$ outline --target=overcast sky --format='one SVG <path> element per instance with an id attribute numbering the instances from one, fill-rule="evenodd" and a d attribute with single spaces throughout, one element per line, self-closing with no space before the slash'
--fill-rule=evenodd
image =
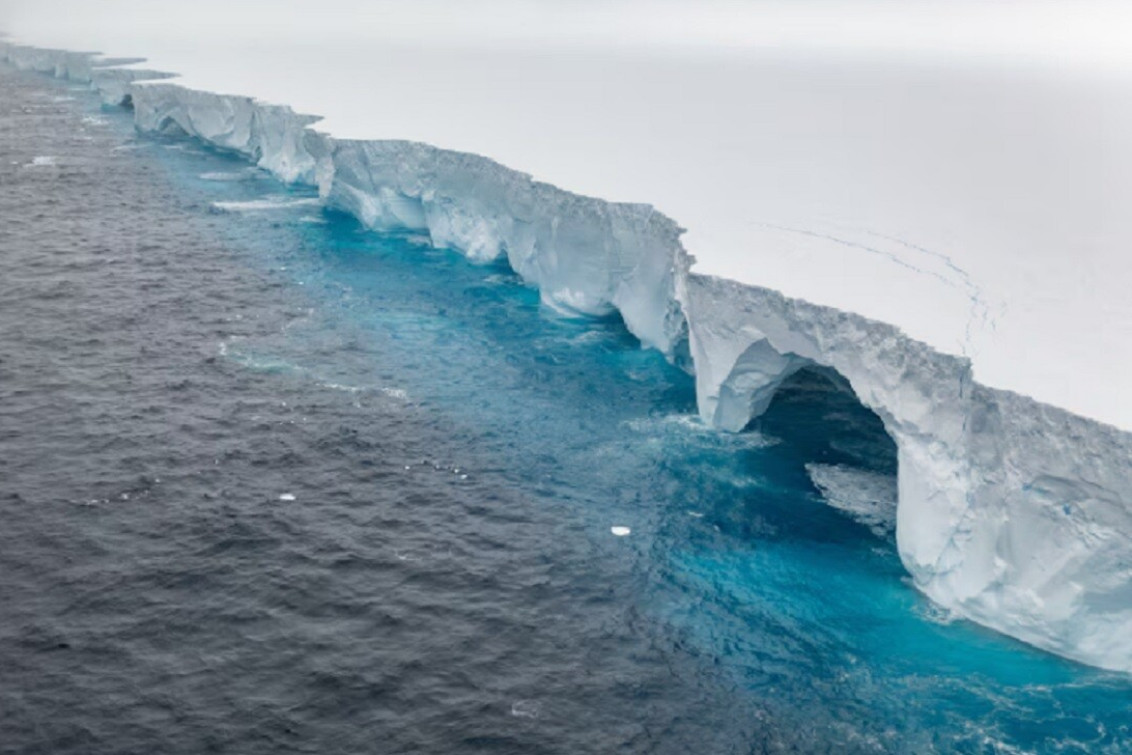
<path id="1" fill-rule="evenodd" d="M 750 46 L 876 53 L 909 52 L 1075 65 L 1132 67 L 1132 3 L 1089 0 L 1082 2 L 1011 1 L 973 2 L 965 0 L 944 2 L 856 0 L 759 1 L 689 0 L 379 0 L 199 0 L 192 2 L 163 2 L 159 0 L 0 0 L 0 27 L 18 35 L 43 36 L 80 28 L 109 35 L 128 13 L 132 35 L 142 31 L 156 41 L 203 31 L 215 36 L 263 36 L 317 42 L 319 38 L 351 36 L 412 40 L 431 39 L 449 44 L 554 45 L 709 47 L 718 50 Z"/>

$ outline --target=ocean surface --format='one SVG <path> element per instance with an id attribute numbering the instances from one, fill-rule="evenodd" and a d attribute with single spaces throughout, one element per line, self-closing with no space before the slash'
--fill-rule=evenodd
<path id="1" fill-rule="evenodd" d="M 895 450 L 877 419 L 831 376 L 804 372 L 782 391 L 767 414 L 740 435 L 715 434 L 696 421 L 692 378 L 637 343 L 618 320 L 568 320 L 553 313 L 503 265 L 479 266 L 414 236 L 376 234 L 319 207 L 311 190 L 286 187 L 241 161 L 182 138 L 136 135 L 129 110 L 105 109 L 82 88 L 0 66 L 0 753 L 1018 753 L 1132 752 L 1132 679 L 1066 662 L 947 615 L 922 598 L 907 581 L 892 540 Z"/>

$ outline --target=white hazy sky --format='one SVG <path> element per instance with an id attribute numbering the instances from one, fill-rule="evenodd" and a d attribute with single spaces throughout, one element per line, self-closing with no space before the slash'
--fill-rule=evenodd
<path id="1" fill-rule="evenodd" d="M 1132 3 L 1118 1 L 972 0 L 647 0 L 411 0 L 198 0 L 189 3 L 158 0 L 0 0 L 0 26 L 20 32 L 49 32 L 54 25 L 102 27 L 127 22 L 130 34 L 143 34 L 156 42 L 179 40 L 187 29 L 207 28 L 214 37 L 243 38 L 250 27 L 266 38 L 312 43 L 345 39 L 429 40 L 448 44 L 544 46 L 632 46 L 724 49 L 769 48 L 831 52 L 902 52 L 1069 62 L 1120 67 L 1132 61 L 1128 37 L 1132 22 Z"/>
<path id="2" fill-rule="evenodd" d="M 523 1 L 199 0 L 189 3 L 148 0 L 0 0 L 0 26 L 28 43 L 146 57 L 152 66 L 185 74 L 186 85 L 256 96 L 327 117 L 319 127 L 344 137 L 411 139 L 486 155 L 569 190 L 613 199 L 651 203 L 689 229 L 684 243 L 699 260 L 696 271 L 733 278 L 890 322 L 942 350 L 971 355 L 979 380 L 1132 429 L 1132 262 L 1132 2 L 759 2 Z"/>

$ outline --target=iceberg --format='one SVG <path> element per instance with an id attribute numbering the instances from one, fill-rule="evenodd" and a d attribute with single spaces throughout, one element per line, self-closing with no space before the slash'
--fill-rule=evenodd
<path id="1" fill-rule="evenodd" d="M 1093 665 L 1132 673 L 1132 433 L 976 379 L 971 357 L 942 350 L 878 319 L 793 297 L 769 287 L 696 271 L 679 222 L 647 204 L 611 201 L 567 191 L 481 155 L 401 139 L 349 140 L 318 129 L 320 118 L 251 97 L 203 90 L 170 81 L 158 71 L 101 65 L 95 56 L 0 42 L 0 57 L 20 67 L 87 83 L 109 103 L 130 105 L 140 131 L 182 133 L 247 159 L 286 182 L 316 185 L 323 205 L 352 215 L 368 228 L 408 230 L 479 262 L 502 258 L 556 310 L 581 317 L 619 313 L 630 333 L 693 373 L 701 421 L 720 431 L 739 432 L 768 407 L 778 387 L 796 371 L 810 366 L 836 371 L 863 404 L 878 415 L 898 448 L 896 542 L 901 559 L 920 591 L 957 614 L 1046 650 Z"/>

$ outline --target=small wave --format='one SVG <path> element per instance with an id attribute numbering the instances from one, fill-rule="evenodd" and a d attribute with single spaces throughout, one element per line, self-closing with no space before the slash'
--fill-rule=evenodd
<path id="1" fill-rule="evenodd" d="M 931 623 L 943 626 L 947 626 L 963 619 L 961 615 L 947 608 L 926 600 L 922 604 L 915 609 L 915 613 L 921 618 Z"/>
<path id="2" fill-rule="evenodd" d="M 404 236 L 404 240 L 408 243 L 415 246 L 431 247 L 433 246 L 431 237 L 426 234 L 408 234 Z"/>
<path id="3" fill-rule="evenodd" d="M 409 395 L 406 390 L 398 388 L 391 388 L 379 386 L 356 386 L 326 381 L 319 381 L 318 384 L 325 388 L 346 392 L 348 393 L 377 392 L 389 397 L 404 401 L 409 400 Z"/>
<path id="4" fill-rule="evenodd" d="M 54 166 L 58 164 L 58 160 L 57 156 L 46 155 L 42 156 L 35 156 L 31 162 L 28 165 L 32 167 L 41 167 Z"/>
<path id="5" fill-rule="evenodd" d="M 218 342 L 217 350 L 219 356 L 229 358 L 247 368 L 260 371 L 293 374 L 312 380 L 323 388 L 352 394 L 369 393 L 377 393 L 404 403 L 411 399 L 406 389 L 371 385 L 353 385 L 321 377 L 312 370 L 282 359 L 269 358 L 261 358 L 245 353 L 231 351 L 230 344 L 242 339 L 232 338 Z"/>
<path id="6" fill-rule="evenodd" d="M 104 126 L 108 123 L 106 119 L 98 116 L 87 115 L 81 118 L 81 123 L 85 125 L 96 126 Z"/>
<path id="7" fill-rule="evenodd" d="M 611 340 L 612 336 L 609 332 L 598 330 L 589 330 L 580 334 L 567 339 L 567 343 L 574 346 L 587 346 L 602 342 Z"/>
<path id="8" fill-rule="evenodd" d="M 538 701 L 530 700 L 518 700 L 511 705 L 511 715 L 515 717 L 526 718 L 538 718 L 541 712 L 541 705 Z"/>
<path id="9" fill-rule="evenodd" d="M 747 449 L 765 448 L 775 445 L 781 441 L 753 431 L 734 433 L 720 431 L 705 424 L 697 414 L 670 414 L 629 420 L 624 424 L 632 431 L 656 439 L 673 439 L 703 447 L 720 448 Z"/>

